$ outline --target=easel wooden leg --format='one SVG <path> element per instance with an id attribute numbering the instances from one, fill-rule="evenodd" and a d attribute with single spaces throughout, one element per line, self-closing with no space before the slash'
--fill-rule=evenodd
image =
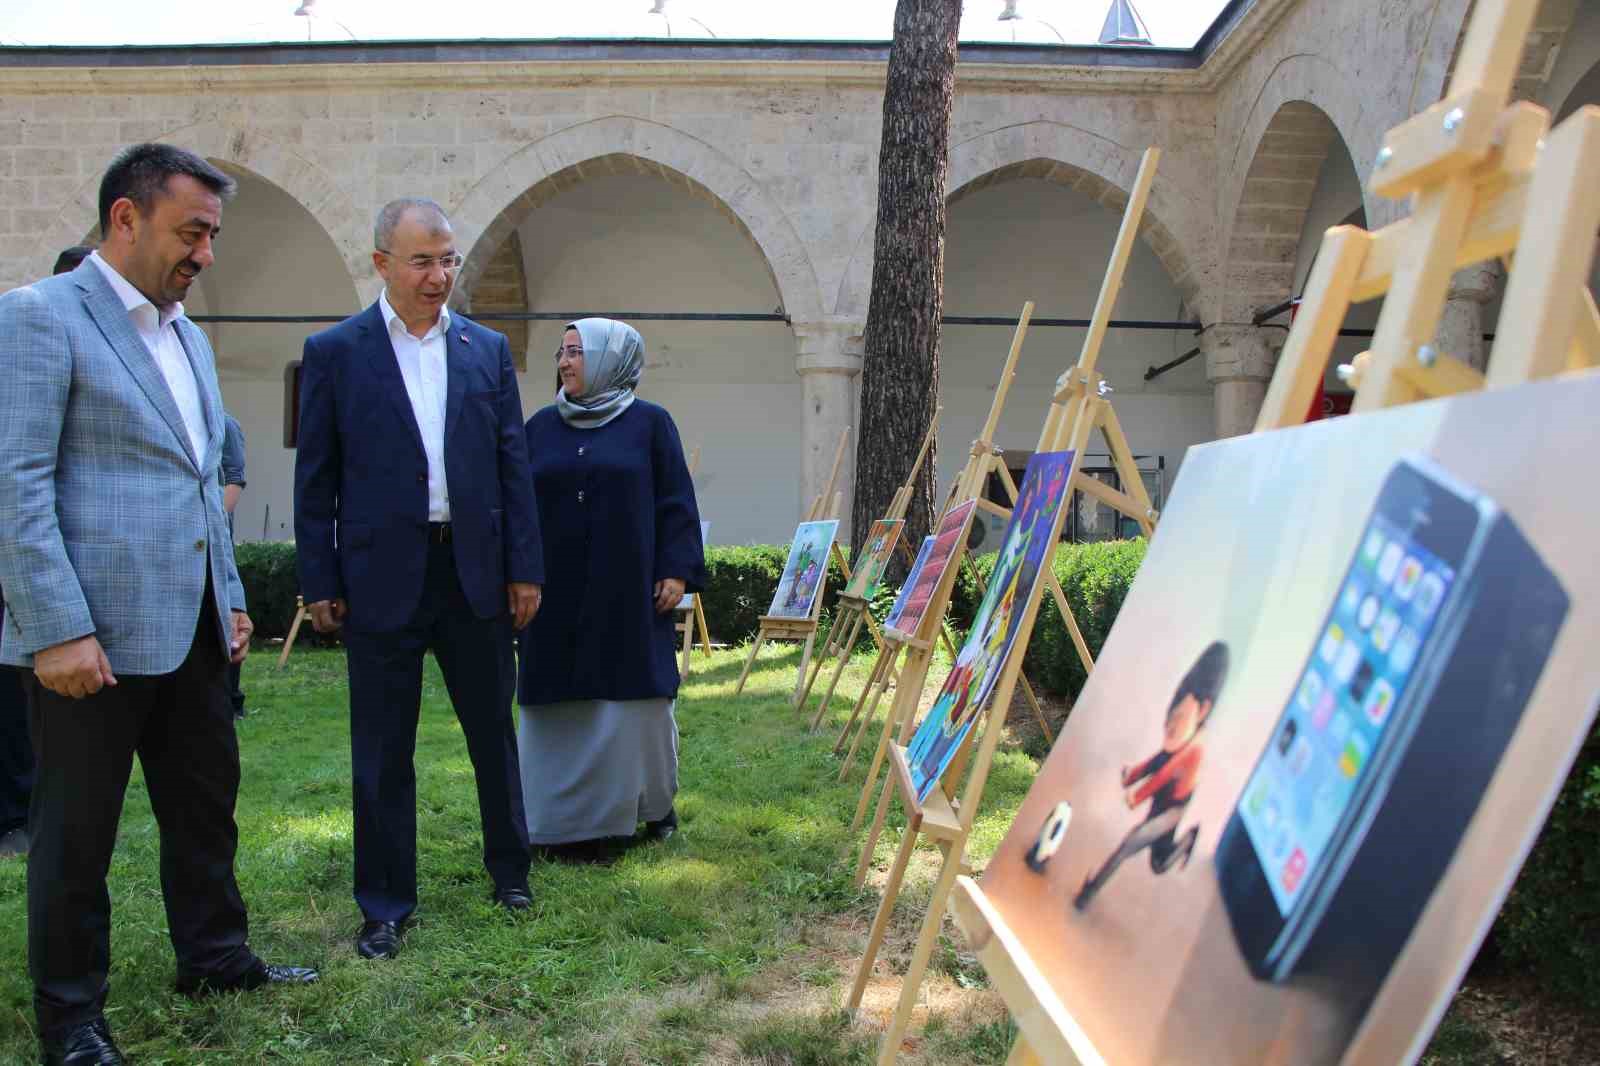
<path id="1" fill-rule="evenodd" d="M 837 617 L 823 650 L 796 701 L 797 706 L 803 708 L 815 683 L 830 656 L 838 656 L 838 665 L 832 679 L 835 685 L 856 641 L 864 612 L 845 612 L 854 616 L 848 618 L 843 615 Z M 828 696 L 824 697 L 817 715 L 812 721 L 809 728 L 814 732 L 833 690 L 833 685 L 829 685 Z"/>
<path id="2" fill-rule="evenodd" d="M 740 694 L 759 652 L 767 637 L 766 629 L 760 629 L 757 638 L 746 661 L 735 689 L 735 695 Z"/>
<path id="3" fill-rule="evenodd" d="M 895 782 L 892 773 L 886 776 L 880 794 L 872 825 L 862 849 L 854 875 L 853 884 L 856 889 L 860 889 L 863 885 L 879 838 L 882 832 L 895 791 Z M 875 782 L 874 777 L 868 779 L 864 786 L 864 791 L 869 790 Z"/>
<path id="4" fill-rule="evenodd" d="M 834 755 L 839 755 L 844 747 L 846 739 L 861 717 L 862 711 L 870 699 L 875 712 L 876 706 L 875 692 L 880 696 L 886 685 L 886 672 L 885 655 L 893 655 L 887 645 L 881 647 L 866 684 L 855 703 L 851 715 L 841 730 L 833 749 Z"/>
<path id="5" fill-rule="evenodd" d="M 881 1041 L 878 1059 L 879 1066 L 892 1066 L 915 1007 L 922 979 L 941 930 L 951 889 L 962 865 L 965 841 L 964 836 L 959 839 L 939 842 L 944 858 L 924 922 L 902 985 L 902 990 L 895 1013 Z M 863 960 L 863 968 L 867 967 L 867 960 Z"/>
<path id="6" fill-rule="evenodd" d="M 308 613 L 301 598 L 297 596 L 297 609 L 290 628 L 278 662 L 279 669 L 284 666 L 294 645 L 301 626 Z"/>
<path id="7" fill-rule="evenodd" d="M 809 725 L 809 732 L 816 732 L 836 690 L 839 681 L 850 660 L 862 626 L 862 619 L 869 616 L 866 610 L 857 613 L 849 635 L 842 648 L 837 651 L 837 661 L 829 684 Z M 802 696 L 802 704 L 806 697 Z"/>
<path id="8" fill-rule="evenodd" d="M 863 822 L 871 793 L 882 767 L 897 724 L 895 713 L 898 709 L 898 702 L 892 705 L 883 727 L 882 735 L 864 782 L 851 828 L 853 834 Z M 858 885 L 864 875 L 865 867 L 881 827 L 885 810 L 881 800 L 878 815 L 875 821 L 869 846 L 864 850 L 862 863 L 858 866 Z M 858 746 L 866 727 L 865 723 L 855 739 Z M 851 751 L 853 756 L 856 748 L 853 744 Z"/>
<path id="9" fill-rule="evenodd" d="M 814 649 L 816 634 L 814 627 L 807 636 L 805 641 L 800 664 L 797 672 L 795 689 L 790 698 L 790 702 L 798 705 L 801 688 L 805 681 L 807 669 L 810 663 Z"/>
<path id="10" fill-rule="evenodd" d="M 712 657 L 712 649 L 706 617 L 703 609 L 701 596 L 696 595 L 694 605 L 694 615 L 699 634 L 703 655 L 707 658 Z"/>
<path id="11" fill-rule="evenodd" d="M 877 955 L 885 935 L 905 872 L 918 837 L 917 827 L 914 822 L 908 824 L 899 850 L 886 882 L 882 899 L 870 931 L 864 954 L 858 968 L 847 1004 L 847 1010 L 858 1010 Z M 888 785 L 893 789 L 892 776 Z"/>
<path id="12" fill-rule="evenodd" d="M 687 677 L 690 667 L 691 654 L 693 649 L 693 616 L 692 612 L 680 612 L 680 622 L 678 626 L 683 635 L 681 654 L 680 675 Z"/>
<path id="13" fill-rule="evenodd" d="M 1027 678 L 1019 672 L 1019 678 L 1025 698 L 1034 713 L 1048 744 L 1053 745 L 1054 739 L 1041 704 Z"/>

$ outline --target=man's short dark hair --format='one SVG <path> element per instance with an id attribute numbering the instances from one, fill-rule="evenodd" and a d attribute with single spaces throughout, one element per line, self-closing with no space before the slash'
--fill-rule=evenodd
<path id="1" fill-rule="evenodd" d="M 93 246 L 80 245 L 66 248 L 59 254 L 51 274 L 60 274 L 72 271 L 86 258 L 94 251 Z"/>
<path id="2" fill-rule="evenodd" d="M 236 181 L 195 153 L 171 145 L 156 143 L 143 143 L 126 148 L 114 158 L 103 177 L 99 194 L 99 219 L 101 238 L 107 237 L 109 231 L 111 206 L 119 199 L 128 198 L 143 212 L 148 212 L 157 196 L 166 194 L 168 180 L 179 174 L 195 179 L 223 200 L 231 198 L 236 189 Z"/>
<path id="3" fill-rule="evenodd" d="M 1200 703 L 1215 703 L 1228 671 L 1230 656 L 1226 645 L 1218 640 L 1208 646 L 1180 682 L 1168 711 L 1169 715 L 1187 696 L 1192 696 Z"/>

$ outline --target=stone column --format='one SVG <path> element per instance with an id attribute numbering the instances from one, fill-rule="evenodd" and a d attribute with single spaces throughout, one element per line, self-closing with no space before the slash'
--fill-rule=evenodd
<path id="1" fill-rule="evenodd" d="M 798 513 L 803 513 L 814 497 L 826 487 L 842 431 L 847 427 L 852 431 L 834 490 L 844 493 L 843 528 L 847 531 L 853 487 L 857 400 L 862 361 L 864 323 L 854 320 L 831 319 L 813 322 L 792 322 L 797 344 L 796 370 L 802 382 L 802 425 Z"/>
<path id="2" fill-rule="evenodd" d="M 1250 433 L 1261 409 L 1277 358 L 1286 334 L 1280 329 L 1221 323 L 1207 328 L 1200 338 L 1200 346 L 1206 362 L 1207 381 L 1213 386 L 1215 436 L 1219 439 Z"/>
<path id="3" fill-rule="evenodd" d="M 1483 340 L 1484 308 L 1498 294 L 1503 275 L 1499 264 L 1492 261 L 1471 266 L 1456 272 L 1452 278 L 1434 342 L 1437 352 L 1451 355 L 1480 371 L 1486 370 L 1489 349 Z"/>

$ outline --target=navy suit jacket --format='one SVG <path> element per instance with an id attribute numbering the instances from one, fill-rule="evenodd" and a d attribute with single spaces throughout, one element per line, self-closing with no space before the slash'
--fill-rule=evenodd
<path id="1" fill-rule="evenodd" d="M 345 598 L 352 628 L 377 633 L 407 625 L 419 604 L 426 569 L 428 512 L 427 462 L 420 433 L 382 314 L 375 302 L 370 308 L 304 342 L 295 482 L 295 524 L 301 592 L 306 602 Z M 455 561 L 462 588 L 476 615 L 486 618 L 507 614 L 506 583 L 544 581 L 542 547 L 515 374 L 506 337 L 453 312 L 447 336 L 447 391 L 444 451 Z"/>

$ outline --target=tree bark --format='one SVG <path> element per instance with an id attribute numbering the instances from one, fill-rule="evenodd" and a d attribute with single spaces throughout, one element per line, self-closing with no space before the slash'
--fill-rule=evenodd
<path id="1" fill-rule="evenodd" d="M 898 0 L 884 98 L 873 272 L 862 367 L 860 421 L 853 506 L 852 545 L 864 545 L 871 523 L 882 516 L 909 471 L 937 407 L 949 140 L 961 0 Z M 906 538 L 914 550 L 929 530 L 935 514 L 936 448 L 930 448 L 917 478 L 907 514 Z"/>

